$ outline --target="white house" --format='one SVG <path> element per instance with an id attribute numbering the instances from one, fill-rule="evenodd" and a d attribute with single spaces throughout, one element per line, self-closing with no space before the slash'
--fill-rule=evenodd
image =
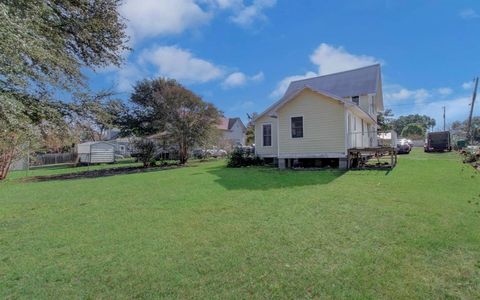
<path id="1" fill-rule="evenodd" d="M 221 132 L 222 136 L 221 138 L 224 142 L 228 142 L 231 146 L 240 145 L 245 145 L 246 139 L 246 128 L 240 118 L 236 117 L 234 118 L 221 118 L 220 123 L 216 126 Z"/>
<path id="2" fill-rule="evenodd" d="M 255 125 L 255 151 L 258 156 L 278 162 L 280 168 L 290 167 L 296 164 L 306 164 L 318 166 L 328 164 L 347 169 L 347 159 L 348 149 L 374 147 L 378 146 L 377 139 L 377 112 L 383 111 L 382 82 L 380 64 L 370 66 L 348 71 L 291 82 L 283 97 L 258 116 L 254 121 Z"/>

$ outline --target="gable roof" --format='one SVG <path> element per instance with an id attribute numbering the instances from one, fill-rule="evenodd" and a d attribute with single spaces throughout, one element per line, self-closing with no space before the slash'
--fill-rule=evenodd
<path id="1" fill-rule="evenodd" d="M 221 130 L 229 130 L 229 119 L 227 118 L 220 118 L 220 122 L 218 123 L 217 128 Z"/>
<path id="2" fill-rule="evenodd" d="M 380 79 L 380 64 L 374 65 L 347 71 L 325 75 L 291 82 L 285 94 L 288 98 L 288 95 L 302 88 L 307 85 L 315 90 L 321 90 L 342 98 L 347 97 L 371 94 L 377 93 L 378 80 Z"/>
<path id="3" fill-rule="evenodd" d="M 236 118 L 221 118 L 219 123 L 217 126 L 218 129 L 223 130 L 231 130 L 234 125 L 237 121 L 239 121 L 242 127 L 245 128 L 245 126 L 239 117 L 234 117 Z"/>
<path id="4" fill-rule="evenodd" d="M 380 64 L 376 64 L 374 65 L 368 66 L 352 70 L 345 71 L 291 82 L 287 90 L 282 98 L 264 111 L 262 114 L 258 115 L 256 119 L 262 116 L 293 98 L 305 89 L 311 90 L 337 100 L 344 101 L 345 97 L 357 96 L 371 94 L 375 94 L 382 91 L 376 91 L 381 81 L 381 75 Z"/>

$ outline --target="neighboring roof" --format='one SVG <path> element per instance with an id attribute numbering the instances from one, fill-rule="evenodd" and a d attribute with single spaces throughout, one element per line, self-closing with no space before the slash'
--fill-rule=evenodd
<path id="1" fill-rule="evenodd" d="M 88 142 L 80 143 L 76 146 L 90 146 L 96 144 L 106 144 L 112 146 L 113 146 L 112 143 L 105 141 L 92 141 Z"/>
<path id="2" fill-rule="evenodd" d="M 227 118 L 220 118 L 220 121 L 218 125 L 217 126 L 218 129 L 223 130 L 229 130 L 229 119 Z"/>
<path id="3" fill-rule="evenodd" d="M 234 125 L 238 120 L 244 129 L 245 127 L 245 126 L 239 117 L 234 117 L 236 118 L 221 118 L 219 123 L 217 126 L 218 129 L 223 130 L 231 130 Z"/>
<path id="4" fill-rule="evenodd" d="M 369 66 L 360 68 L 326 75 L 291 82 L 287 90 L 282 98 L 269 107 L 261 114 L 256 117 L 257 119 L 273 109 L 275 109 L 292 99 L 302 91 L 308 89 L 313 91 L 343 102 L 346 97 L 372 94 L 376 94 L 378 85 L 381 80 L 381 73 L 379 64 Z"/>
<path id="5" fill-rule="evenodd" d="M 372 94 L 376 93 L 380 74 L 380 64 L 374 65 L 347 71 L 310 78 L 291 82 L 285 94 L 287 98 L 289 94 L 293 93 L 307 85 L 315 90 L 322 90 L 342 98 L 346 97 Z"/>

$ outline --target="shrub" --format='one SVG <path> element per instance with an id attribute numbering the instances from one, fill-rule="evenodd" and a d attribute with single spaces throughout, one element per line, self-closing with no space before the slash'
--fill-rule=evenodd
<path id="1" fill-rule="evenodd" d="M 263 165 L 263 160 L 255 155 L 253 150 L 239 147 L 234 149 L 228 157 L 227 166 L 233 168 L 234 168 L 257 165 Z"/>
<path id="2" fill-rule="evenodd" d="M 137 151 L 136 156 L 140 162 L 142 162 L 144 167 L 153 166 L 155 165 L 156 147 L 155 143 L 152 140 L 148 139 L 140 139 L 134 142 L 134 146 L 136 150 Z"/>

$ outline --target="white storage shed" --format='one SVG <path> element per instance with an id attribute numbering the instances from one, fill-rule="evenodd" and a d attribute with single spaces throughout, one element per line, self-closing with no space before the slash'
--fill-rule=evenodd
<path id="1" fill-rule="evenodd" d="M 109 143 L 105 142 L 88 142 L 82 143 L 77 145 L 77 151 L 79 158 L 79 163 L 111 163 L 115 162 L 115 146 Z"/>

